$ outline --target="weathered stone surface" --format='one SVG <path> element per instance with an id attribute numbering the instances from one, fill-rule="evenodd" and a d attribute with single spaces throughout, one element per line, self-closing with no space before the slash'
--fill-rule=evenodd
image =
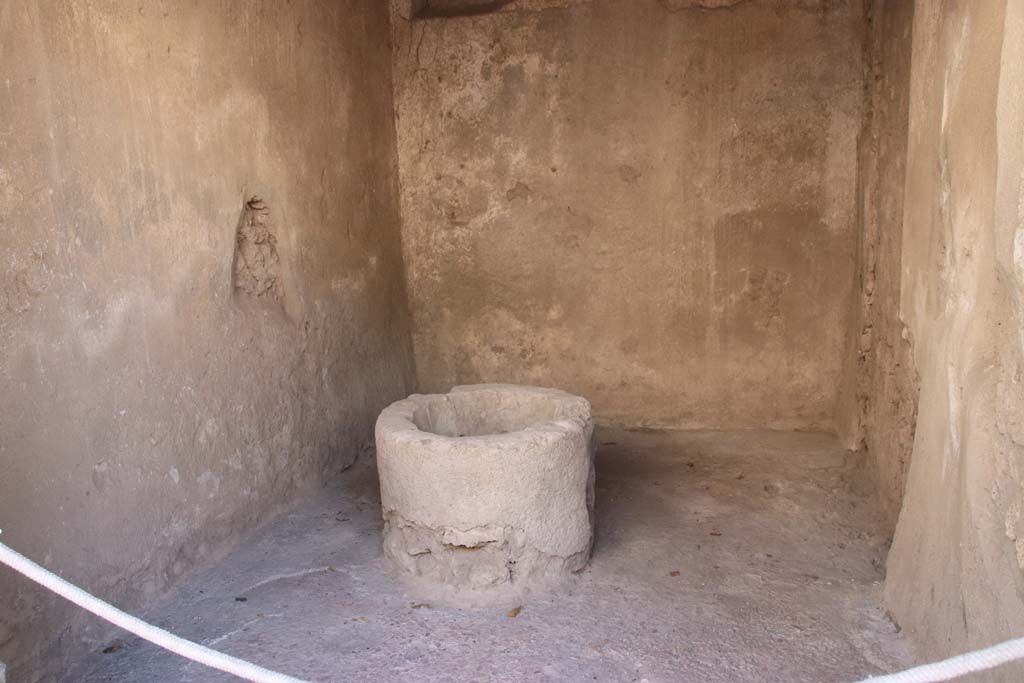
<path id="1" fill-rule="evenodd" d="M 917 426 L 904 499 L 888 563 L 886 597 L 889 608 L 925 658 L 937 658 L 1024 634 L 1024 576 L 1021 513 L 1024 496 L 1024 450 L 1017 421 L 1024 412 L 1024 340 L 1024 182 L 1024 2 L 969 2 L 943 1 L 917 3 L 914 11 L 905 192 L 903 206 L 900 312 L 913 342 L 913 363 L 921 378 Z M 1015 682 L 1024 680 L 1024 665 L 1018 663 L 995 670 L 977 680 Z"/>
<path id="2" fill-rule="evenodd" d="M 106 599 L 132 611 L 154 599 L 197 567 L 210 562 L 242 535 L 352 461 L 369 442 L 379 409 L 413 390 L 410 338 L 401 262 L 387 8 L 379 0 L 285 3 L 88 0 L 65 2 L 3 1 L 0 5 L 0 520 L 4 542 Z M 67 658 L 104 640 L 109 627 L 59 598 L 0 568 L 0 656 L 16 681 L 63 681 Z M 243 207 L 258 210 L 252 224 L 239 225 Z"/>
<path id="3" fill-rule="evenodd" d="M 675 427 L 831 429 L 833 423 L 854 294 L 856 250 L 856 143 L 862 119 L 862 6 L 856 1 L 760 0 L 712 10 L 648 0 L 573 3 L 562 0 L 536 12 L 514 2 L 507 10 L 466 18 L 394 22 L 395 66 L 403 214 L 403 243 L 413 314 L 419 390 L 436 393 L 458 383 L 499 382 L 556 386 L 591 399 L 597 417 L 620 424 Z"/>
<path id="4" fill-rule="evenodd" d="M 852 317 L 844 383 L 836 425 L 846 447 L 865 451 L 862 464 L 868 486 L 877 493 L 890 529 L 895 528 L 902 501 L 911 460 L 917 417 L 918 381 L 912 355 L 911 336 L 900 314 L 903 210 L 910 98 L 910 80 L 914 2 L 875 0 L 869 6 L 865 59 L 866 80 L 864 129 L 858 145 L 860 240 L 860 298 Z"/>
<path id="5" fill-rule="evenodd" d="M 383 511 L 385 552 L 403 571 L 461 603 L 486 603 L 554 581 L 583 568 L 589 558 L 593 534 L 593 429 L 588 401 L 557 390 L 507 385 L 456 386 L 449 394 L 413 395 L 386 408 L 377 420 L 376 435 Z"/>

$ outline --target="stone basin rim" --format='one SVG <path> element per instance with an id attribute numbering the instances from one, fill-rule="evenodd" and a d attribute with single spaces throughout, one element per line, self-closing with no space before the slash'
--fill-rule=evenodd
<path id="1" fill-rule="evenodd" d="M 554 439 L 571 434 L 583 434 L 592 423 L 589 400 L 558 389 L 525 385 L 499 384 L 456 385 L 448 393 L 416 393 L 393 403 L 382 411 L 376 423 L 377 436 L 403 441 L 412 440 L 451 443 L 493 445 L 517 443 L 536 440 L 538 436 Z M 531 423 L 523 427 L 507 431 L 460 435 L 448 435 L 422 428 L 415 420 L 414 413 L 431 401 L 450 401 L 451 397 L 480 392 L 502 392 L 542 400 L 546 398 L 570 405 L 575 404 L 575 414 Z"/>

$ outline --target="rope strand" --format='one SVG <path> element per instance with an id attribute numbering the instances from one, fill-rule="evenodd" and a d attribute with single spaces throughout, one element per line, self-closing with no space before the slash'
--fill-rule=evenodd
<path id="1" fill-rule="evenodd" d="M 185 658 L 255 683 L 308 683 L 299 679 L 275 672 L 187 640 L 141 620 L 95 597 L 61 578 L 0 542 L 0 561 L 30 579 L 82 608 L 135 635 Z"/>

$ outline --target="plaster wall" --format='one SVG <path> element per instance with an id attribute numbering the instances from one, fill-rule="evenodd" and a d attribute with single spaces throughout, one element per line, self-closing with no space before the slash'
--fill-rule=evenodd
<path id="1" fill-rule="evenodd" d="M 559 387 L 591 399 L 598 420 L 635 426 L 833 429 L 853 304 L 857 256 L 856 203 L 857 138 L 862 120 L 862 9 L 860 3 L 838 1 L 520 0 L 474 16 L 416 19 L 408 3 L 395 2 L 395 74 L 405 256 L 414 318 L 414 344 L 420 390 L 438 392 L 461 383 L 508 382 Z"/>
<path id="2" fill-rule="evenodd" d="M 1024 2 L 946 0 L 918 3 L 914 13 L 908 142 L 903 219 L 901 311 L 914 343 L 913 360 L 920 377 L 919 414 L 905 496 L 888 565 L 886 596 L 890 609 L 927 659 L 977 647 L 1024 633 L 1024 382 L 1024 12 Z M 1018 662 L 976 680 L 1020 681 L 1024 667 Z"/>
<path id="3" fill-rule="evenodd" d="M 130 609 L 154 598 L 194 567 L 221 555 L 232 541 L 349 463 L 371 439 L 378 410 L 413 389 L 411 342 L 401 259 L 387 5 L 376 0 L 283 3 L 85 0 L 69 3 L 10 0 L 0 4 L 0 516 L 3 541 L 101 596 Z M 0 569 L 0 660 L 7 661 L 12 681 L 56 680 L 68 656 L 95 645 L 107 629 L 22 579 Z"/>
<path id="4" fill-rule="evenodd" d="M 912 34 L 915 3 L 911 0 L 873 0 L 866 4 L 865 77 L 865 118 L 858 145 L 858 187 L 857 200 L 859 232 L 858 298 L 853 315 L 837 429 L 847 448 L 863 451 L 862 464 L 868 487 L 877 497 L 889 528 L 894 530 L 904 493 L 912 453 L 916 424 L 918 392 L 910 332 L 900 316 L 903 208 L 908 134 Z"/>

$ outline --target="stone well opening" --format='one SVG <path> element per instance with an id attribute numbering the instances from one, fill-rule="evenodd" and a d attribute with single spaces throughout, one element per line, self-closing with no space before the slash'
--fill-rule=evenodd
<path id="1" fill-rule="evenodd" d="M 483 387 L 470 390 L 466 387 L 445 395 L 424 395 L 419 398 L 411 420 L 420 431 L 447 437 L 472 437 L 514 433 L 549 422 L 570 419 L 589 419 L 589 407 L 577 397 L 546 392 L 542 393 L 524 392 L 506 387 Z"/>

